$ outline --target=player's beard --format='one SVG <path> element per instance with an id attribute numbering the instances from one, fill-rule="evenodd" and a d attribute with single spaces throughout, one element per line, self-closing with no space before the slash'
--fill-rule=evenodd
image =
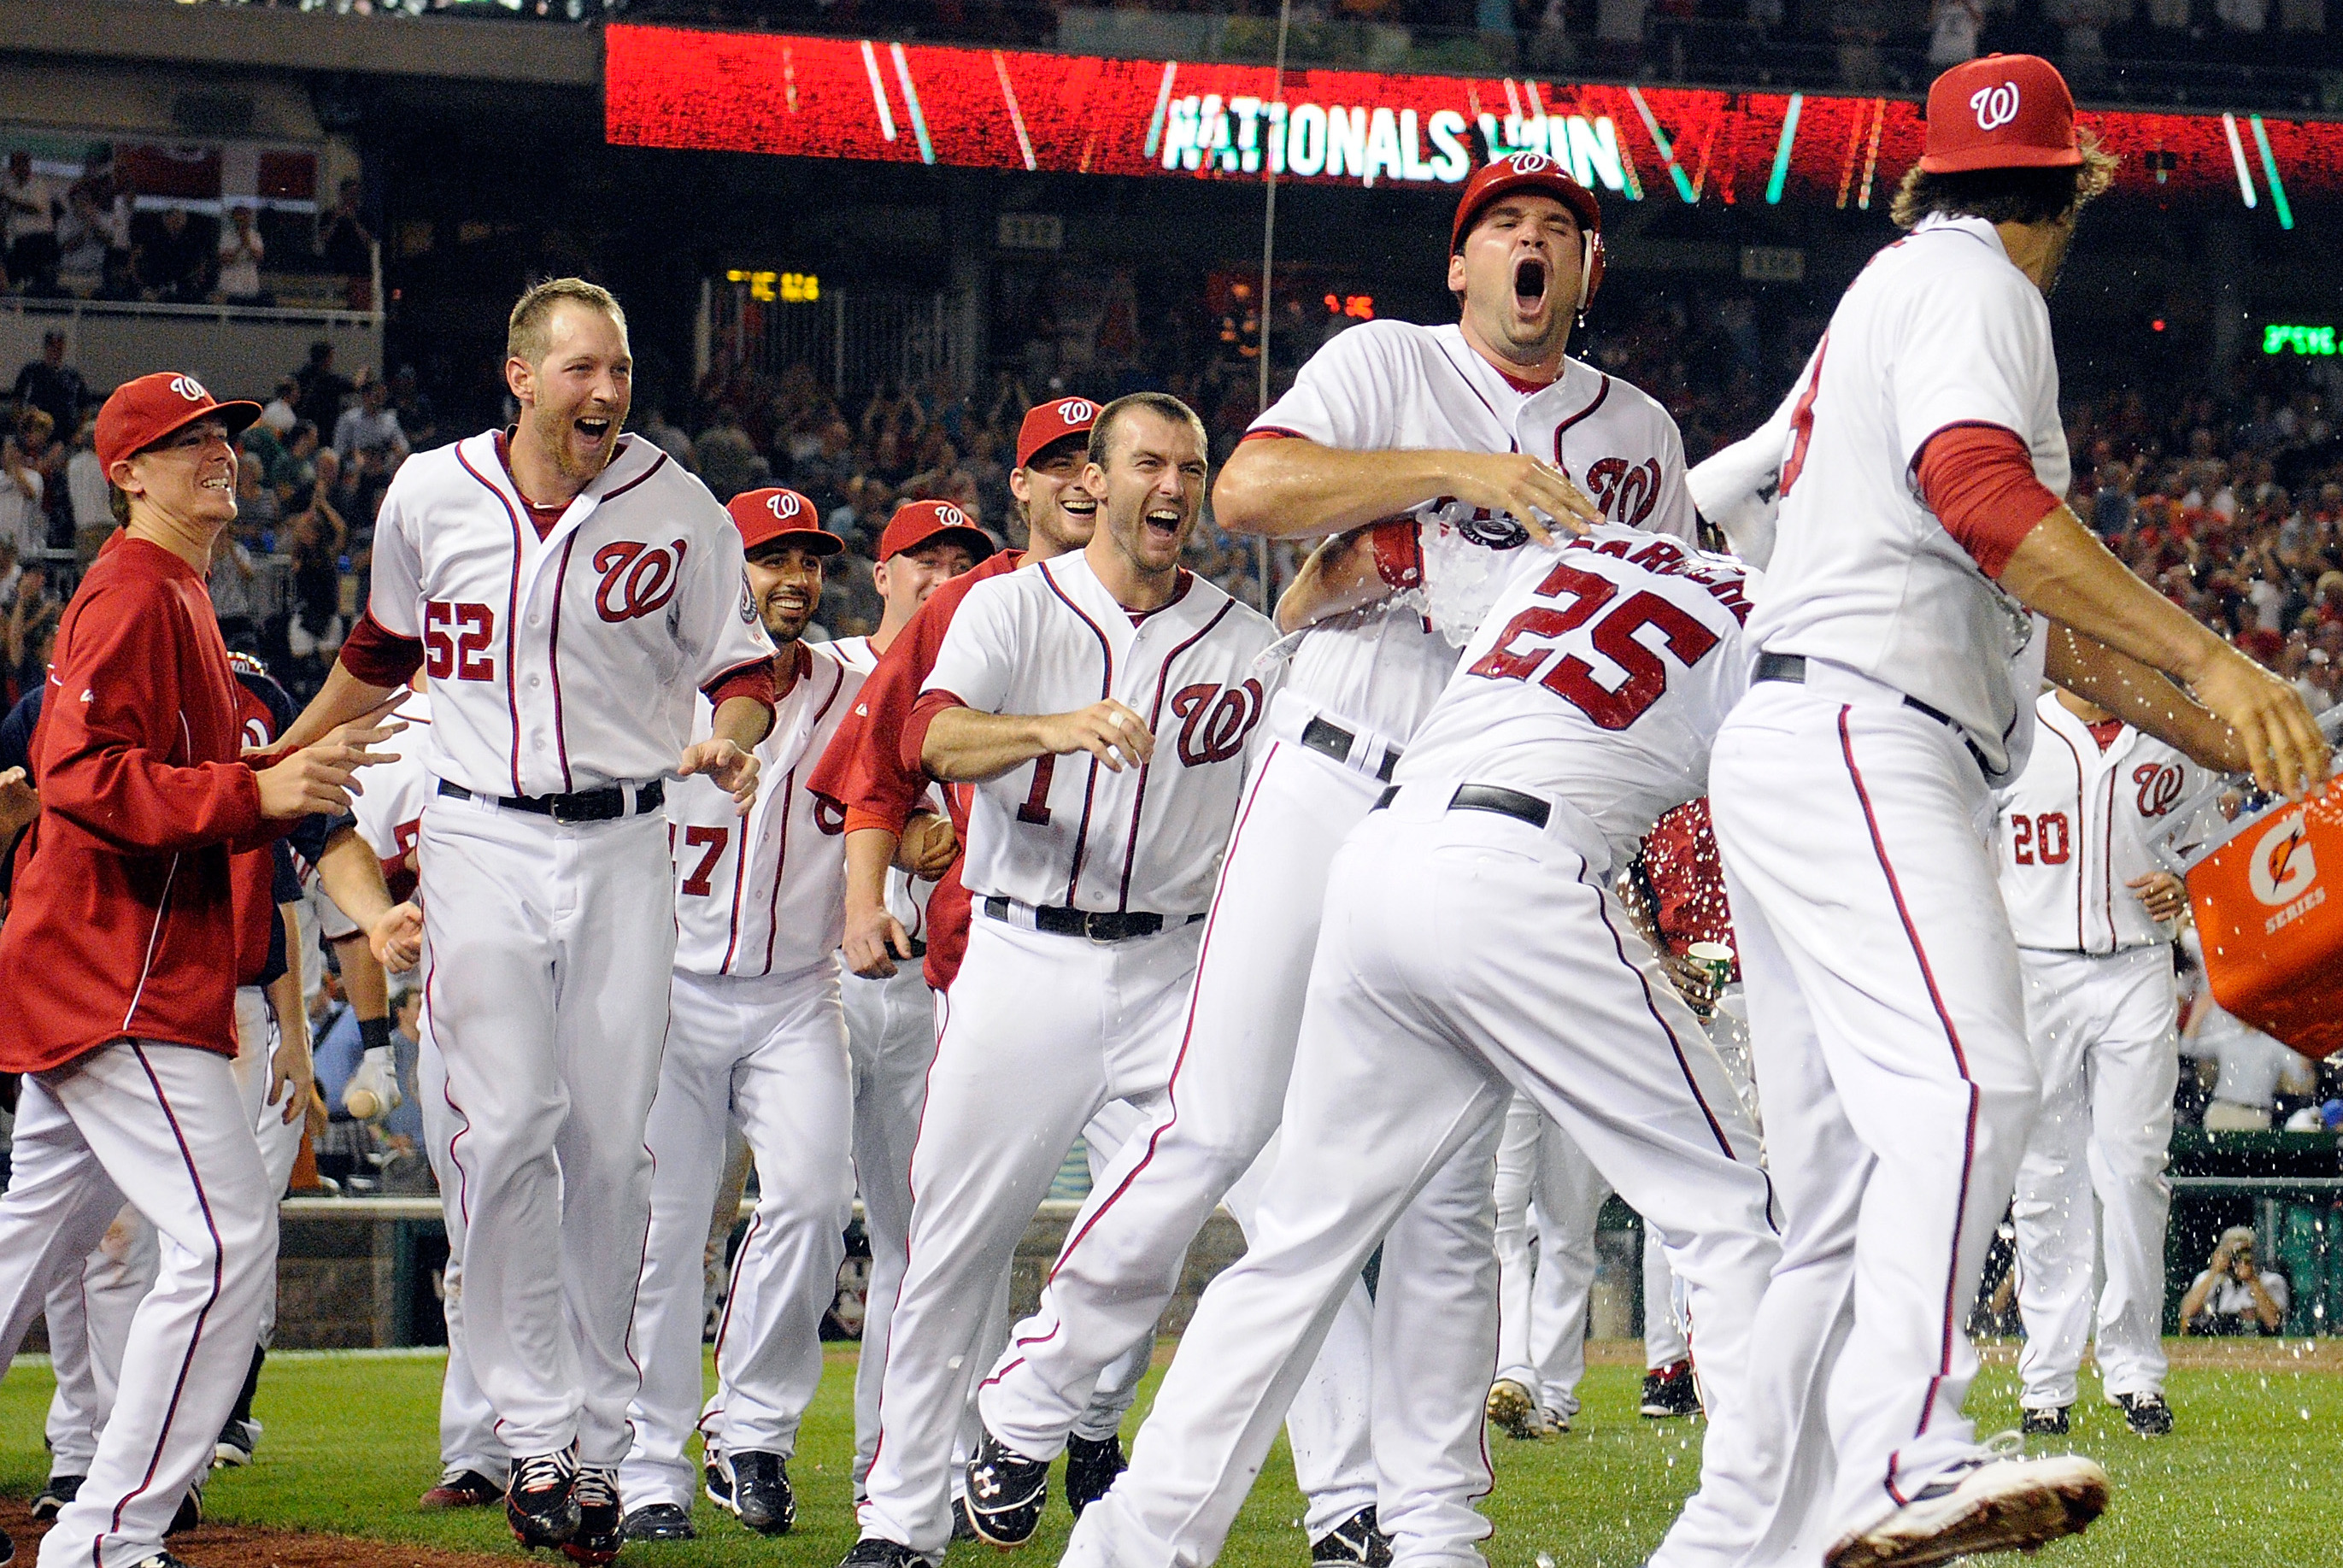
<path id="1" fill-rule="evenodd" d="M 618 432 L 622 429 L 627 410 L 623 407 L 609 415 L 612 433 L 597 456 L 580 458 L 570 443 L 577 419 L 597 411 L 587 406 L 556 412 L 539 405 L 527 414 L 539 443 L 564 477 L 580 489 L 598 477 L 617 451 Z"/>

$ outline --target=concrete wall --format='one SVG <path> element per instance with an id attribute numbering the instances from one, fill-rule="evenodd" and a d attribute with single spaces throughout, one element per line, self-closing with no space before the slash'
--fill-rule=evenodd
<path id="1" fill-rule="evenodd" d="M 221 307 L 106 305 L 0 298 L 0 377 L 12 384 L 18 367 L 39 357 L 45 333 L 53 329 L 67 334 L 67 359 L 101 395 L 120 382 L 158 369 L 183 370 L 196 375 L 216 397 L 266 398 L 277 381 L 307 360 L 309 344 L 321 339 L 336 344 L 336 367 L 347 376 L 361 366 L 381 366 L 383 346 L 381 317 L 351 313 L 236 310 Z"/>

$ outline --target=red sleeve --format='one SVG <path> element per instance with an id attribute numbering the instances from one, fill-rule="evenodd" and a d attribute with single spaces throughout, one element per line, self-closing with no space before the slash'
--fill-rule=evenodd
<path id="1" fill-rule="evenodd" d="M 1419 527 L 1413 518 L 1395 518 L 1374 524 L 1368 530 L 1374 562 L 1380 580 L 1396 590 L 1419 587 L 1423 582 L 1423 558 Z"/>
<path id="2" fill-rule="evenodd" d="M 1997 579 L 2024 538 L 2063 502 L 2036 478 L 2026 445 L 2016 433 L 1998 426 L 1979 424 L 1949 426 L 1927 438 L 1915 465 L 1922 496 L 1949 534 L 1969 553 L 1987 577 Z"/>
<path id="3" fill-rule="evenodd" d="M 921 693 L 902 729 L 898 755 L 907 768 L 919 765 L 922 757 L 925 737 L 935 717 L 945 709 L 967 706 L 961 699 L 949 691 L 938 690 Z"/>
<path id="4" fill-rule="evenodd" d="M 744 698 L 759 703 L 765 710 L 769 722 L 777 706 L 777 687 L 772 659 L 769 655 L 743 664 L 725 672 L 703 688 L 703 693 L 719 710 L 729 700 Z"/>
<path id="5" fill-rule="evenodd" d="M 395 687 L 406 685 L 424 662 L 425 651 L 421 639 L 398 637 L 386 629 L 369 612 L 362 614 L 346 638 L 338 660 L 355 678 L 370 686 Z"/>
<path id="6" fill-rule="evenodd" d="M 263 821 L 255 771 L 240 761 L 213 761 L 181 767 L 164 760 L 182 740 L 183 669 L 166 633 L 174 613 L 161 595 L 110 587 L 75 600 L 58 638 L 58 657 L 35 750 L 35 774 L 43 809 L 124 852 L 172 853 L 219 844 L 240 848 L 266 842 L 284 826 Z"/>
<path id="7" fill-rule="evenodd" d="M 989 574 L 983 567 L 939 587 L 892 642 L 861 687 L 856 707 L 838 730 L 808 782 L 809 790 L 845 811 L 847 833 L 873 828 L 898 834 L 930 782 L 914 748 L 906 754 L 901 746 L 925 679 L 933 668 L 953 613 L 973 582 Z"/>

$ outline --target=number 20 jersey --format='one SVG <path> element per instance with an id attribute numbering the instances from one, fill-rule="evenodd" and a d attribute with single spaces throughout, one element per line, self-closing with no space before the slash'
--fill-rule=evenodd
<path id="1" fill-rule="evenodd" d="M 1457 671 L 1416 734 L 1394 776 L 1398 785 L 1490 784 L 1558 797 L 1575 806 L 1614 846 L 1642 838 L 1664 811 L 1704 791 L 1710 749 L 1716 730 L 1747 687 L 1751 658 L 1741 635 L 1751 585 L 1741 563 L 1614 523 L 1558 546 L 1523 546 L 1505 587 L 1464 650 Z"/>
<path id="2" fill-rule="evenodd" d="M 490 432 L 409 457 L 394 477 L 377 516 L 369 615 L 387 633 L 423 643 L 432 691 L 432 772 L 478 794 L 531 796 L 595 789 L 618 780 L 649 781 L 670 772 L 689 734 L 697 692 L 774 653 L 749 599 L 739 531 L 703 486 L 651 443 L 631 436 L 540 540 Z"/>

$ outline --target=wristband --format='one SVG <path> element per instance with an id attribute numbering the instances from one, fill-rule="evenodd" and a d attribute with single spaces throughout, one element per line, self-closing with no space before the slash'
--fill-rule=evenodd
<path id="1" fill-rule="evenodd" d="M 391 1025 L 388 1017 L 359 1020 L 357 1026 L 363 1046 L 367 1050 L 389 1046 L 391 1042 Z"/>

